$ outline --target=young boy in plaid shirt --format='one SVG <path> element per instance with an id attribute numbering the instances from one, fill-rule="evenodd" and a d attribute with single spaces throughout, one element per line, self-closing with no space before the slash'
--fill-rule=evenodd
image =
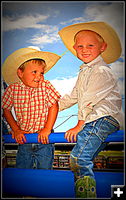
<path id="1" fill-rule="evenodd" d="M 9 56 L 5 61 L 2 68 L 3 75 L 4 79 L 9 85 L 4 93 L 2 103 L 3 113 L 12 130 L 12 137 L 15 138 L 16 142 L 19 143 L 17 155 L 16 160 L 16 168 L 27 168 L 48 169 L 52 169 L 53 160 L 54 156 L 54 145 L 49 143 L 48 137 L 52 129 L 57 117 L 58 111 L 58 102 L 60 95 L 48 80 L 44 80 L 44 74 L 52 68 L 52 66 L 61 58 L 57 55 L 52 53 L 39 51 L 34 49 L 28 48 L 23 48 L 16 51 Z M 34 132 L 38 133 L 38 144 L 30 144 L 26 143 L 26 138 L 24 134 L 36 133 Z M 16 117 L 16 121 L 11 112 L 12 107 L 14 107 Z"/>

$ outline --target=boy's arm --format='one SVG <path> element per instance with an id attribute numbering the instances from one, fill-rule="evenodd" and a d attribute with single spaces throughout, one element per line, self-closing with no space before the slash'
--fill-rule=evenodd
<path id="1" fill-rule="evenodd" d="M 3 114 L 6 119 L 6 120 L 10 126 L 13 132 L 12 134 L 12 138 L 15 138 L 16 142 L 20 144 L 24 144 L 22 143 L 26 142 L 26 139 L 24 135 L 25 133 L 29 133 L 28 131 L 24 131 L 20 129 L 20 128 L 17 124 L 17 123 L 14 118 L 10 110 L 6 109 L 3 109 Z"/>
<path id="2" fill-rule="evenodd" d="M 48 136 L 50 134 L 56 120 L 59 108 L 58 103 L 57 101 L 55 104 L 54 104 L 50 107 L 49 108 L 47 121 L 44 127 L 41 131 L 38 132 L 38 142 L 45 144 L 49 143 Z"/>
<path id="3" fill-rule="evenodd" d="M 79 81 L 77 81 L 72 91 L 69 95 L 67 94 L 66 94 L 61 98 L 59 100 L 59 111 L 65 110 L 66 109 L 76 104 L 77 102 L 78 104 L 78 93 L 77 92 L 78 88 L 77 90 L 78 86 L 77 88 L 78 82 Z"/>
<path id="4" fill-rule="evenodd" d="M 77 138 L 76 139 L 78 132 L 80 132 L 81 131 L 85 122 L 84 120 L 78 120 L 78 121 L 77 125 L 73 128 L 68 130 L 67 132 L 66 130 L 65 137 L 68 141 L 69 142 L 76 142 Z"/>
<path id="5" fill-rule="evenodd" d="M 18 129 L 19 129 L 19 128 L 16 121 L 15 120 L 10 110 L 6 109 L 3 109 L 3 114 L 6 119 L 6 121 L 7 121 L 14 132 Z"/>

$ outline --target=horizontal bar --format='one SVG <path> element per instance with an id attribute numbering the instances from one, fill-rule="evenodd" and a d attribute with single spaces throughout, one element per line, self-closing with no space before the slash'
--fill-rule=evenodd
<path id="1" fill-rule="evenodd" d="M 71 171 L 59 170 L 54 170 L 34 169 L 30 169 L 8 168 L 4 168 L 2 172 L 2 177 L 3 183 L 2 181 L 3 194 L 7 194 L 23 196 L 39 197 L 46 198 L 75 198 L 74 183 L 74 176 L 72 172 Z M 101 171 L 103 172 L 94 172 L 96 183 L 97 198 L 111 198 L 111 185 L 124 185 L 124 173 L 122 172 L 107 172 Z"/>
<path id="2" fill-rule="evenodd" d="M 44 198 L 48 197 L 49 198 L 53 197 L 54 198 L 66 198 L 64 197 L 70 198 L 75 197 L 74 188 L 74 176 L 72 172 L 70 171 L 49 170 L 37 169 L 29 169 L 9 168 L 4 168 L 3 171 L 3 193 L 5 194 L 9 194 L 13 195 L 16 194 L 20 196 L 45 197 Z"/>
<path id="3" fill-rule="evenodd" d="M 68 141 L 64 138 L 65 132 L 54 132 L 56 133 L 51 133 L 49 136 L 49 143 L 68 143 Z M 124 140 L 124 130 L 121 130 L 117 131 L 109 135 L 105 141 L 106 142 L 123 142 Z M 25 134 L 26 138 L 26 143 L 38 143 L 38 134 L 36 133 L 32 133 L 30 134 Z M 16 143 L 15 139 L 12 139 L 12 138 L 11 134 L 6 134 L 8 135 L 3 135 L 3 139 L 4 143 Z"/>
<path id="4" fill-rule="evenodd" d="M 105 141 L 106 142 L 124 142 L 124 130 L 119 130 L 115 132 L 114 132 L 107 137 Z"/>

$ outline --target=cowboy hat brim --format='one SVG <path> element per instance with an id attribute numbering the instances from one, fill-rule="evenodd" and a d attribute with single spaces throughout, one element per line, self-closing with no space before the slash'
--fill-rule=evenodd
<path id="1" fill-rule="evenodd" d="M 104 40 L 107 44 L 107 48 L 106 49 L 101 55 L 106 63 L 108 64 L 113 62 L 117 60 L 120 57 L 122 49 L 121 50 L 121 45 L 120 40 L 117 34 L 113 28 L 111 26 L 104 22 L 86 22 L 88 23 L 83 23 L 75 24 L 65 27 L 58 32 L 63 42 L 68 49 L 76 56 L 76 52 L 73 47 L 74 43 L 74 38 L 77 33 L 82 30 L 90 30 L 95 32 L 99 34 Z"/>
<path id="2" fill-rule="evenodd" d="M 48 72 L 56 63 L 61 57 L 59 55 L 49 52 L 38 51 L 38 50 L 30 48 L 22 48 L 17 50 L 7 57 L 5 61 L 2 66 L 2 74 L 4 79 L 6 83 L 11 84 L 20 80 L 17 74 L 17 70 L 21 64 L 22 64 L 27 61 L 33 59 L 41 59 L 45 60 L 46 64 L 46 66 L 44 70 L 44 73 Z"/>

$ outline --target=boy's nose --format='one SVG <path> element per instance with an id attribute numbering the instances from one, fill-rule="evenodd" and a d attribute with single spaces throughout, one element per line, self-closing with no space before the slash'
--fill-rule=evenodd
<path id="1" fill-rule="evenodd" d="M 36 76 L 37 79 L 40 79 L 41 78 L 41 74 L 37 73 Z"/>
<path id="2" fill-rule="evenodd" d="M 85 52 L 87 51 L 87 48 L 84 46 L 83 45 L 82 51 Z"/>
<path id="3" fill-rule="evenodd" d="M 36 79 L 40 81 L 40 80 L 44 80 L 44 75 L 38 73 L 37 75 L 36 73 Z"/>
<path id="4" fill-rule="evenodd" d="M 37 72 L 36 77 L 40 77 L 40 76 Z"/>

